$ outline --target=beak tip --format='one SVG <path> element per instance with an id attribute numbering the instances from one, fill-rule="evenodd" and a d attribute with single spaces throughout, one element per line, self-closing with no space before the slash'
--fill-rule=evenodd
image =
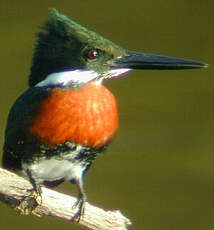
<path id="1" fill-rule="evenodd" d="M 209 66 L 209 64 L 205 63 L 204 63 L 202 67 L 203 68 L 208 68 Z"/>

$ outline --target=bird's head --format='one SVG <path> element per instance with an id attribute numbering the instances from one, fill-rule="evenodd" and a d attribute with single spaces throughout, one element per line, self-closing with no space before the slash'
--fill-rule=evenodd
<path id="1" fill-rule="evenodd" d="M 73 21 L 64 15 L 60 13 L 55 9 L 51 9 L 47 20 L 41 31 L 38 35 L 38 40 L 36 46 L 31 69 L 31 73 L 29 79 L 29 83 L 30 87 L 37 86 L 67 86 L 83 84 L 94 80 L 101 81 L 104 79 L 109 79 L 122 76 L 133 69 L 184 69 L 205 67 L 206 64 L 196 61 L 151 54 L 129 51 L 124 49 L 94 32 L 89 30 Z"/>

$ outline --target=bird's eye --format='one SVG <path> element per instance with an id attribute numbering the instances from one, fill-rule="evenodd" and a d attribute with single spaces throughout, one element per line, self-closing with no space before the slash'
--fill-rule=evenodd
<path id="1" fill-rule="evenodd" d="M 88 51 L 87 49 L 86 56 L 88 59 L 95 59 L 99 57 L 102 52 L 100 49 L 89 49 Z"/>

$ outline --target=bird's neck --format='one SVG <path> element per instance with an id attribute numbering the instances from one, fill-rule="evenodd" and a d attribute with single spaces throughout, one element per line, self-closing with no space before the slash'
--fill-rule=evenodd
<path id="1" fill-rule="evenodd" d="M 82 86 L 86 84 L 91 81 L 98 82 L 100 81 L 99 77 L 100 75 L 96 72 L 92 70 L 76 69 L 72 69 L 74 70 L 63 71 L 50 74 L 43 80 L 36 84 L 36 87 L 65 87 L 70 88 L 68 87 Z"/>

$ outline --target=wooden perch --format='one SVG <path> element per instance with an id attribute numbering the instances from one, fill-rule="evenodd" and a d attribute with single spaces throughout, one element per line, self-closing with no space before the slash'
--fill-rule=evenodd
<path id="1" fill-rule="evenodd" d="M 100 230 L 126 230 L 131 225 L 131 221 L 122 215 L 120 211 L 106 211 L 100 208 L 93 206 L 86 202 L 85 212 L 84 216 L 80 219 L 79 225 L 89 229 Z M 42 216 L 44 215 L 56 217 L 65 220 L 71 220 L 74 215 L 76 214 L 77 210 L 71 208 L 75 204 L 76 198 L 60 193 L 44 187 L 42 187 L 42 202 L 33 210 L 32 214 L 38 216 Z M 13 207 L 17 207 L 24 198 L 28 197 L 31 193 L 32 187 L 30 183 L 25 179 L 15 174 L 1 168 L 0 169 L 0 200 L 8 204 Z"/>

